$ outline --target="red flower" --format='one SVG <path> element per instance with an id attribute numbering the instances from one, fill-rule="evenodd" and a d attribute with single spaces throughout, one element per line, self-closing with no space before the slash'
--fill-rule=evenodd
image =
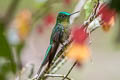
<path id="1" fill-rule="evenodd" d="M 98 13 L 98 16 L 101 15 L 102 23 L 102 29 L 106 32 L 108 32 L 113 24 L 114 24 L 115 20 L 116 12 L 115 10 L 110 8 L 109 5 L 106 4 L 102 4 L 100 7 L 100 9 Z"/>
<path id="2" fill-rule="evenodd" d="M 72 31 L 72 37 L 73 41 L 80 44 L 84 44 L 85 43 L 88 36 L 88 32 L 87 34 L 86 31 L 84 27 L 75 27 Z"/>
<path id="3" fill-rule="evenodd" d="M 68 5 L 69 4 L 71 3 L 71 0 L 64 0 L 64 3 Z"/>
<path id="4" fill-rule="evenodd" d="M 116 11 L 115 10 L 110 8 L 109 5 L 105 4 L 102 4 L 100 7 L 100 9 L 98 13 L 98 15 L 101 15 L 102 20 L 107 23 L 109 23 L 109 21 L 110 21 L 112 17 L 116 16 Z"/>
<path id="5" fill-rule="evenodd" d="M 51 13 L 48 14 L 48 15 L 44 17 L 44 23 L 47 27 L 50 23 L 51 24 L 55 22 L 55 16 Z"/>
<path id="6" fill-rule="evenodd" d="M 66 55 L 67 57 L 76 61 L 79 63 L 83 64 L 84 62 L 84 61 L 88 60 L 88 59 L 90 56 L 88 46 L 89 45 L 85 44 L 88 36 L 88 33 L 86 33 L 86 29 L 85 26 L 82 25 L 81 27 L 74 27 L 72 30 L 72 35 L 73 43 L 72 41 L 71 46 L 70 44 L 67 48 L 67 54 Z"/>

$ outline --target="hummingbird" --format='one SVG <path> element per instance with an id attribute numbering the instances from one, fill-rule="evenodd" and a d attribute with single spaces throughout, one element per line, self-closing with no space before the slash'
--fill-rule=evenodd
<path id="1" fill-rule="evenodd" d="M 54 59 L 55 56 L 58 48 L 60 44 L 63 45 L 63 43 L 67 40 L 68 40 L 70 32 L 70 26 L 69 28 L 70 20 L 70 16 L 76 13 L 81 12 L 79 11 L 76 12 L 71 14 L 67 12 L 59 12 L 57 18 L 55 26 L 52 31 L 52 33 L 50 39 L 50 43 L 46 52 L 45 56 L 41 65 L 37 74 L 39 75 L 43 67 L 48 63 L 48 67 L 50 67 L 51 64 L 53 59 Z"/>

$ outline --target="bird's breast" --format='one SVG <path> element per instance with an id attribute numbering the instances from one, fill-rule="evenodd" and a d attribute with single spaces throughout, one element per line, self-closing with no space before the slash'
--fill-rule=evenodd
<path id="1" fill-rule="evenodd" d="M 62 42 L 64 42 L 69 38 L 70 32 L 69 28 L 65 28 L 63 34 L 62 38 Z"/>

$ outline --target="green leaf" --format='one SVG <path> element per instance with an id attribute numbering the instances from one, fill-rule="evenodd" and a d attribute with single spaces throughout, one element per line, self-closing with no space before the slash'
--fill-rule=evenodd
<path id="1" fill-rule="evenodd" d="M 88 0 L 85 5 L 84 7 L 85 13 L 85 19 L 87 19 L 90 15 L 93 10 L 94 6 L 94 4 L 99 0 Z"/>

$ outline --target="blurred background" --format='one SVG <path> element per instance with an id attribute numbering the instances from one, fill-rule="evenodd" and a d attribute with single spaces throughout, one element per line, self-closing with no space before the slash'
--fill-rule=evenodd
<path id="1" fill-rule="evenodd" d="M 54 27 L 56 19 L 57 14 L 61 11 L 65 11 L 71 13 L 72 13 L 80 1 L 81 0 L 0 0 L 0 76 L 1 80 L 14 80 L 16 76 L 13 73 L 18 74 L 17 71 L 22 69 L 27 66 L 25 65 L 32 64 L 32 66 L 34 66 L 33 74 L 34 76 L 37 72 L 39 67 L 44 57 L 47 48 L 48 48 L 50 36 L 51 36 L 52 28 Z M 120 27 L 119 23 L 119 19 L 117 19 L 116 24 L 112 27 L 111 28 L 109 32 L 104 32 L 100 27 L 91 34 L 92 43 L 90 46 L 91 53 L 93 61 L 92 63 L 89 59 L 89 61 L 81 67 L 80 68 L 76 67 L 73 69 L 69 76 L 75 80 L 120 80 L 120 44 L 118 40 L 120 36 L 118 33 L 119 27 Z M 84 8 L 82 8 L 80 14 L 75 20 L 72 25 L 79 24 L 77 25 L 83 24 L 84 20 L 86 20 L 86 12 Z M 60 70 L 56 73 L 62 74 L 66 74 L 72 65 L 73 63 L 72 61 L 68 60 L 66 64 L 62 66 Z M 50 78 L 47 80 L 60 80 L 62 79 L 56 78 Z M 91 8 L 90 10 L 89 8 L 90 12 L 92 12 Z M 28 80 L 26 79 L 20 79 L 23 80 Z M 88 1 L 90 0 L 86 0 L 84 1 Z M 95 4 L 90 4 L 93 5 Z"/>

